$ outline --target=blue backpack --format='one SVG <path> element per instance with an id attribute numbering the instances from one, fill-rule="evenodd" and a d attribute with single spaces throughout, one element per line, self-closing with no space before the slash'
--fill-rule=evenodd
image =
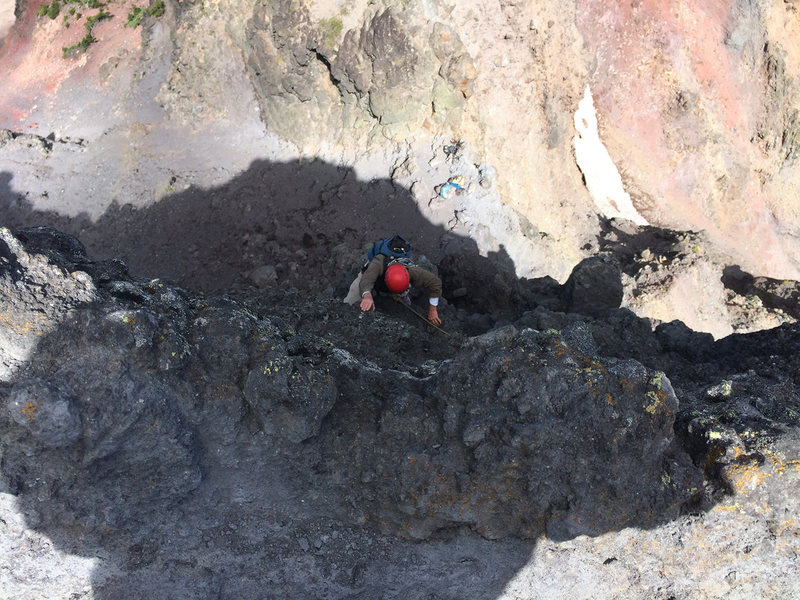
<path id="1" fill-rule="evenodd" d="M 394 260 L 401 259 L 411 259 L 411 244 L 401 236 L 396 235 L 393 237 L 377 241 L 367 253 L 367 264 L 378 254 L 382 254 Z"/>

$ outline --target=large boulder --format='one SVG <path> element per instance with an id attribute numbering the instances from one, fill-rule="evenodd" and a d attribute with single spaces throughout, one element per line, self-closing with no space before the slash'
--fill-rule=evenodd
<path id="1" fill-rule="evenodd" d="M 564 285 L 562 292 L 562 302 L 568 311 L 594 316 L 600 315 L 621 305 L 624 294 L 621 269 L 618 263 L 609 256 L 597 256 L 584 259 L 575 267 Z"/>
<path id="2" fill-rule="evenodd" d="M 350 453 L 349 477 L 362 482 L 375 518 L 388 529 L 416 539 L 425 539 L 439 529 L 465 524 L 490 538 L 513 536 L 534 538 L 544 533 L 559 538 L 648 524 L 677 514 L 678 508 L 699 495 L 703 480 L 685 453 L 677 446 L 671 429 L 679 406 L 667 376 L 634 362 L 598 358 L 586 330 L 576 329 L 569 336 L 510 328 L 476 338 L 434 375 L 417 382 L 395 380 L 375 394 L 379 403 L 369 423 L 343 437 L 338 423 L 348 423 L 344 416 L 333 415 L 334 427 L 323 432 L 327 457 Z M 356 440 L 363 445 L 357 450 L 345 448 Z M 342 471 L 329 460 L 325 464 L 333 471 Z"/>

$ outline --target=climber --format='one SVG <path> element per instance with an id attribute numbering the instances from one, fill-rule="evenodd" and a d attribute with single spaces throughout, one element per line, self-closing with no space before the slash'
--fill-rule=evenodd
<path id="1" fill-rule="evenodd" d="M 377 242 L 367 255 L 368 261 L 352 285 L 345 302 L 352 304 L 359 302 L 362 311 L 375 311 L 374 290 L 395 295 L 407 305 L 411 304 L 409 293 L 412 287 L 422 288 L 428 294 L 428 307 L 427 318 L 434 326 L 439 326 L 442 322 L 438 314 L 438 306 L 442 291 L 442 281 L 431 272 L 416 265 L 411 261 L 410 244 L 400 236 Z"/>

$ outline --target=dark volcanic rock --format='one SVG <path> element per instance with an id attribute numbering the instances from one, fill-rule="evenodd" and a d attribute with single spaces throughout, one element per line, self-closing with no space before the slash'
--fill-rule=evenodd
<path id="1" fill-rule="evenodd" d="M 633 361 L 607 361 L 580 351 L 555 331 L 546 333 L 508 328 L 472 340 L 432 377 L 416 382 L 395 377 L 375 414 L 375 424 L 356 433 L 370 440 L 349 466 L 366 486 L 374 509 L 385 526 L 412 537 L 425 538 L 439 528 L 465 523 L 490 538 L 509 536 L 535 537 L 547 530 L 549 537 L 563 538 L 647 523 L 649 514 L 665 518 L 699 493 L 702 478 L 674 441 L 671 430 L 678 404 L 667 378 Z M 353 439 L 342 438 L 335 415 L 333 427 L 324 433 L 333 446 L 326 456 L 341 456 Z"/>
<path id="2" fill-rule="evenodd" d="M 64 256 L 62 241 L 69 238 L 68 255 L 82 257 L 82 246 L 78 240 L 62 234 L 54 236 L 45 253 L 27 252 L 21 239 L 13 236 L 8 229 L 0 228 L 0 297 L 2 301 L 0 307 L 0 380 L 7 380 L 17 369 L 29 359 L 39 340 L 56 326 L 70 309 L 94 300 L 96 293 L 95 285 L 89 275 L 81 270 Z M 48 254 L 56 257 L 56 263 L 48 258 Z M 72 269 L 63 268 L 67 263 Z"/>
<path id="3" fill-rule="evenodd" d="M 7 406 L 8 412 L 16 423 L 28 429 L 35 440 L 43 446 L 56 448 L 70 445 L 76 442 L 80 434 L 81 428 L 80 420 L 72 398 L 49 382 L 32 379 L 23 382 L 13 388 L 8 397 Z"/>
<path id="4" fill-rule="evenodd" d="M 623 297 L 623 287 L 621 279 L 621 269 L 618 263 L 609 256 L 595 256 L 583 260 L 574 269 L 564 286 L 562 293 L 562 300 L 568 311 L 594 316 L 598 316 L 610 309 L 618 308 L 621 304 Z"/>
<path id="5" fill-rule="evenodd" d="M 336 401 L 338 393 L 331 369 L 337 366 L 336 360 L 326 360 L 326 355 L 331 354 L 332 348 L 320 339 L 302 334 L 292 339 L 288 345 L 276 336 L 264 341 L 270 347 L 259 358 L 248 374 L 244 386 L 244 396 L 265 429 L 271 433 L 279 433 L 292 442 L 300 442 L 318 434 L 324 417 L 328 414 Z"/>
<path id="6" fill-rule="evenodd" d="M 311 332 L 282 329 L 230 297 L 193 310 L 184 302 L 185 318 L 175 319 L 169 308 L 134 282 L 127 284 L 140 293 L 119 294 L 113 284 L 102 301 L 75 313 L 38 347 L 38 359 L 15 378 L 7 403 L 18 442 L 5 456 L 7 473 L 27 489 L 21 470 L 31 474 L 49 447 L 71 447 L 60 459 L 89 465 L 115 455 L 114 468 L 138 481 L 151 457 L 159 456 L 157 484 L 149 486 L 153 497 L 178 500 L 199 483 L 197 436 L 186 423 L 198 409 L 190 400 L 209 388 L 230 390 L 231 400 L 249 408 L 265 433 L 295 443 L 309 441 L 320 448 L 328 485 L 344 485 L 345 493 L 392 531 L 424 539 L 440 528 L 466 524 L 490 538 L 507 536 L 536 537 L 547 529 L 552 537 L 596 533 L 638 522 L 640 513 L 666 518 L 698 493 L 700 475 L 674 444 L 671 427 L 679 404 L 665 375 L 648 370 L 634 361 L 605 360 L 597 354 L 587 330 L 573 330 L 569 337 L 509 326 L 465 343 L 445 361 L 435 360 L 412 371 L 394 359 L 403 342 L 370 344 L 375 318 L 349 352 Z M 59 488 L 101 486 L 111 471 L 97 467 L 90 481 L 58 481 Z M 63 269 L 71 259 L 88 260 L 78 251 L 57 253 Z M 344 323 L 365 318 L 353 310 L 337 318 Z M 60 247 L 69 247 L 67 235 L 51 238 Z M 185 387 L 187 373 L 197 373 L 199 379 Z M 113 504 L 95 503 L 97 510 L 109 511 Z M 116 486 L 126 496 L 125 479 Z"/>
<path id="7" fill-rule="evenodd" d="M 657 328 L 625 309 L 604 310 L 602 318 L 537 308 L 510 324 L 469 339 L 455 309 L 441 307 L 450 335 L 435 331 L 397 304 L 378 297 L 378 313 L 363 313 L 332 298 L 269 288 L 216 296 L 191 295 L 164 282 L 129 278 L 105 281 L 74 239 L 49 229 L 14 234 L 2 229 L 0 284 L 4 293 L 3 379 L 0 383 L 0 473 L 3 493 L 12 495 L 27 524 L 72 553 L 95 555 L 99 546 L 112 557 L 118 572 L 97 590 L 113 598 L 130 586 L 142 597 L 176 585 L 186 597 L 205 597 L 224 587 L 238 597 L 260 597 L 262 579 L 276 580 L 279 597 L 318 596 L 335 581 L 338 597 L 384 597 L 385 566 L 405 551 L 417 561 L 434 546 L 404 547 L 403 538 L 443 544 L 452 535 L 479 545 L 476 533 L 510 551 L 520 540 L 564 542 L 619 532 L 688 526 L 684 512 L 709 510 L 732 492 L 755 503 L 782 502 L 793 515 L 797 502 L 789 495 L 798 448 L 797 326 L 715 342 L 674 322 Z M 462 596 L 495 594 L 503 584 L 482 579 L 496 567 L 492 562 L 469 569 L 472 579 L 457 584 Z M 311 584 L 292 574 L 311 555 L 350 566 L 345 574 L 323 573 Z M 226 569 L 195 577 L 196 565 L 221 560 Z M 354 549 L 357 540 L 379 540 L 381 550 Z M 397 586 L 409 573 L 396 565 L 389 575 Z M 39 315 L 36 329 L 22 327 L 30 315 Z M 766 483 L 746 492 L 754 478 Z M 284 560 L 282 570 L 262 566 Z"/>

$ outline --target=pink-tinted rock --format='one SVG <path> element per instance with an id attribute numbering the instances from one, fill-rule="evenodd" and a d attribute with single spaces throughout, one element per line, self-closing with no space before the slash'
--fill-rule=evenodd
<path id="1" fill-rule="evenodd" d="M 797 223 L 781 223 L 774 214 L 793 199 L 769 194 L 763 183 L 792 165 L 792 148 L 767 148 L 759 141 L 764 135 L 765 113 L 784 108 L 771 92 L 766 71 L 773 53 L 781 54 L 780 44 L 772 42 L 762 24 L 763 15 L 773 10 L 765 2 L 749 10 L 737 0 L 714 2 L 695 0 L 680 3 L 646 0 L 610 4 L 595 0 L 579 0 L 576 21 L 597 64 L 590 81 L 599 116 L 601 135 L 622 174 L 640 212 L 653 224 L 679 228 L 708 230 L 711 239 L 748 267 L 784 277 L 797 277 L 800 252 L 794 240 Z M 784 75 L 781 85 L 794 86 L 791 76 Z"/>

